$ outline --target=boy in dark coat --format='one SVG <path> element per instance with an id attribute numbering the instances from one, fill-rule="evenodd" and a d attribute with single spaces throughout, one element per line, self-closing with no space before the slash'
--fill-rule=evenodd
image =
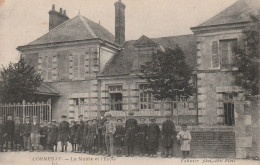
<path id="1" fill-rule="evenodd" d="M 82 146 L 83 138 L 82 136 L 84 128 L 83 115 L 80 115 L 79 118 L 78 124 L 75 134 L 75 142 L 77 146 L 77 151 L 74 152 L 82 152 Z"/>
<path id="2" fill-rule="evenodd" d="M 11 142 L 11 150 L 13 150 L 14 136 L 15 126 L 15 122 L 13 121 L 12 114 L 8 114 L 7 119 L 7 120 L 4 125 L 4 131 L 5 135 L 4 133 L 5 140 L 6 152 L 8 151 L 8 143 Z"/>
<path id="3" fill-rule="evenodd" d="M 137 131 L 137 120 L 132 117 L 134 114 L 131 110 L 129 113 L 130 118 L 128 119 L 127 120 L 125 124 L 126 133 L 125 136 L 125 142 L 127 146 L 127 150 L 128 154 L 126 155 L 127 157 L 132 156 L 133 158 L 134 154 L 134 151 L 135 139 Z"/>
<path id="4" fill-rule="evenodd" d="M 98 154 L 101 155 L 101 154 L 106 155 L 106 151 L 105 136 L 105 131 L 104 124 L 107 120 L 105 116 L 105 111 L 100 111 L 100 117 L 99 117 L 97 122 L 98 128 L 98 147 L 99 151 Z"/>
<path id="5" fill-rule="evenodd" d="M 163 122 L 162 129 L 162 136 L 164 151 L 163 157 L 167 157 L 171 158 L 172 156 L 173 139 L 175 131 L 175 126 L 172 120 L 171 119 L 171 114 L 167 114 L 166 119 L 167 120 Z M 170 154 L 169 152 L 170 149 Z"/>
<path id="6" fill-rule="evenodd" d="M 31 124 L 31 142 L 32 148 L 31 146 L 31 151 L 34 151 L 37 147 L 37 151 L 39 151 L 40 135 L 40 125 L 38 121 L 38 117 L 37 116 L 33 116 L 33 122 Z"/>
<path id="7" fill-rule="evenodd" d="M 59 125 L 59 139 L 61 142 L 62 149 L 61 152 L 64 152 L 64 146 L 65 148 L 65 152 L 67 152 L 67 142 L 69 139 L 69 124 L 66 120 L 66 116 L 64 114 L 62 117 L 62 120 L 60 124 Z"/>
<path id="8" fill-rule="evenodd" d="M 56 152 L 57 152 L 57 144 L 58 146 L 57 142 L 58 144 L 59 129 L 57 125 L 58 125 L 55 120 L 52 120 L 52 129 L 51 127 L 52 131 L 51 129 L 52 133 L 52 144 L 54 149 L 52 150 Z"/>
<path id="9" fill-rule="evenodd" d="M 148 126 L 145 122 L 145 118 L 140 118 L 140 122 L 141 122 L 138 126 L 138 134 L 137 132 L 139 144 L 140 150 L 141 154 L 140 152 L 140 156 L 144 156 L 146 155 L 147 157 L 147 136 Z"/>
<path id="10" fill-rule="evenodd" d="M 89 150 L 90 154 L 95 154 L 97 150 L 97 132 L 98 134 L 97 127 L 97 121 L 96 119 L 92 119 L 94 120 L 90 121 L 89 126 L 89 133 L 87 139 Z"/>
<path id="11" fill-rule="evenodd" d="M 86 153 L 88 149 L 88 147 L 87 142 L 88 144 L 87 139 L 89 131 L 89 123 L 88 125 L 89 121 L 90 120 L 88 120 L 84 122 L 83 135 L 82 133 L 83 138 L 82 136 L 83 139 L 82 144 L 82 153 Z"/>
<path id="12" fill-rule="evenodd" d="M 48 127 L 47 124 L 47 120 L 44 120 L 43 124 L 40 129 L 40 144 L 42 145 L 43 149 L 44 152 L 46 150 L 46 146 L 47 132 Z"/>
<path id="13" fill-rule="evenodd" d="M 55 130 L 51 128 L 53 127 L 51 122 L 48 123 L 48 128 L 46 133 L 48 134 L 46 134 L 47 136 L 46 142 L 47 148 L 46 147 L 47 151 L 52 151 L 53 153 L 53 144 L 52 139 L 53 141 L 53 135 Z"/>
<path id="14" fill-rule="evenodd" d="M 158 140 L 159 140 L 160 131 L 159 127 L 156 123 L 155 124 L 156 120 L 157 119 L 153 118 L 151 119 L 151 123 L 148 128 L 148 146 L 150 157 L 156 157 L 156 154 L 159 142 Z"/>
<path id="15" fill-rule="evenodd" d="M 76 125 L 75 121 L 71 121 L 71 124 L 69 132 L 69 140 L 72 146 L 72 151 L 73 153 L 76 149 L 76 146 L 74 141 L 76 129 L 77 128 Z"/>
<path id="16" fill-rule="evenodd" d="M 125 129 L 122 122 L 122 119 L 117 119 L 116 131 L 115 132 L 114 136 L 115 142 L 116 152 L 117 156 L 121 156 L 122 152 L 121 151 L 124 144 Z"/>
<path id="17" fill-rule="evenodd" d="M 20 121 L 20 118 L 18 117 L 16 117 L 15 122 L 15 128 L 14 141 L 16 149 L 17 150 L 19 150 L 20 151 L 23 145 L 23 138 L 22 133 L 23 129 L 23 125 Z"/>
<path id="18" fill-rule="evenodd" d="M 0 152 L 3 152 L 4 138 L 4 128 L 3 119 L 4 118 L 0 117 Z"/>
<path id="19" fill-rule="evenodd" d="M 25 119 L 25 123 L 23 125 L 23 131 L 22 129 L 23 138 L 24 146 L 23 144 L 24 148 L 24 151 L 29 150 L 31 150 L 31 137 L 30 139 L 31 131 L 31 127 L 30 118 L 28 115 Z"/>

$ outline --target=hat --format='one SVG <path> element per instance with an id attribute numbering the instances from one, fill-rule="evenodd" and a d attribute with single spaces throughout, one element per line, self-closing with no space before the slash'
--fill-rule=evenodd
<path id="1" fill-rule="evenodd" d="M 35 119 L 39 117 L 37 116 L 33 116 L 34 119 L 35 117 Z"/>
<path id="2" fill-rule="evenodd" d="M 183 124 L 180 126 L 184 127 L 187 127 L 187 124 Z"/>
<path id="3" fill-rule="evenodd" d="M 15 119 L 20 119 L 20 117 L 16 117 Z"/>
<path id="4" fill-rule="evenodd" d="M 83 117 L 83 115 L 79 115 L 78 117 Z"/>
<path id="5" fill-rule="evenodd" d="M 128 115 L 129 114 L 130 115 L 134 115 L 134 112 L 133 111 L 129 111 Z"/>
<path id="6" fill-rule="evenodd" d="M 109 112 L 108 114 L 107 112 L 106 117 L 112 117 L 112 116 Z"/>
<path id="7" fill-rule="evenodd" d="M 93 121 L 97 121 L 97 119 L 95 118 L 93 119 L 91 120 Z"/>
<path id="8" fill-rule="evenodd" d="M 154 117 L 153 117 L 149 120 L 154 121 L 157 119 Z"/>
<path id="9" fill-rule="evenodd" d="M 100 110 L 100 113 L 105 113 L 105 110 Z"/>
<path id="10" fill-rule="evenodd" d="M 28 118 L 29 120 L 30 116 L 26 116 L 25 119 Z"/>
<path id="11" fill-rule="evenodd" d="M 63 118 L 64 118 L 68 117 L 65 115 L 60 116 Z"/>
<path id="12" fill-rule="evenodd" d="M 122 119 L 117 119 L 117 121 L 121 121 L 122 123 Z"/>

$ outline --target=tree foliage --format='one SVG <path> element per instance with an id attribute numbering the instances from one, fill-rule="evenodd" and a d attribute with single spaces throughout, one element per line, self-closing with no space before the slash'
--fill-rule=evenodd
<path id="1" fill-rule="evenodd" d="M 27 64 L 24 58 L 20 57 L 19 61 L 16 63 L 10 63 L 7 67 L 3 67 L 3 72 L 2 70 L 1 75 L 2 81 L 0 81 L 0 85 L 1 91 L 0 96 L 1 102 L 6 103 L 22 102 L 22 100 L 29 101 L 33 101 L 35 97 L 33 93 L 35 92 L 42 82 L 42 78 L 41 77 L 34 68 L 34 67 L 29 64 Z"/>
<path id="2" fill-rule="evenodd" d="M 140 73 L 139 78 L 146 79 L 148 87 L 152 93 L 155 99 L 160 100 L 177 100 L 182 96 L 190 97 L 193 93 L 193 87 L 191 81 L 190 82 L 192 73 L 191 68 L 187 65 L 185 61 L 185 57 L 183 51 L 178 46 L 174 50 L 167 48 L 164 52 L 159 50 L 156 52 L 152 53 L 152 60 L 142 65 L 140 70 L 141 74 Z"/>
<path id="3" fill-rule="evenodd" d="M 259 94 L 259 58 L 259 52 L 259 32 L 260 28 L 259 23 L 259 19 L 258 21 L 257 17 L 251 16 L 251 17 L 253 21 L 251 25 L 243 31 L 243 38 L 241 44 L 234 48 L 235 54 L 235 58 L 234 60 L 236 65 L 238 69 L 237 72 L 234 72 L 235 79 L 235 83 L 240 86 L 241 86 L 246 90 L 248 94 L 255 95 Z"/>

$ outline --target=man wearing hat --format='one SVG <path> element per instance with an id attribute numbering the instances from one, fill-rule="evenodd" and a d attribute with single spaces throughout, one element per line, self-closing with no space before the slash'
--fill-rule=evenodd
<path id="1" fill-rule="evenodd" d="M 156 154 L 159 143 L 160 129 L 158 125 L 157 123 L 156 125 L 156 120 L 153 116 L 153 118 L 151 118 L 151 124 L 149 124 L 148 129 L 148 145 L 149 153 L 150 157 L 156 157 Z"/>
<path id="2" fill-rule="evenodd" d="M 108 156 L 109 156 L 113 157 L 114 155 L 114 146 L 113 148 L 114 137 L 113 137 L 116 130 L 115 125 L 115 124 L 112 120 L 112 116 L 111 114 L 107 114 L 106 116 L 107 120 L 105 123 L 105 140 L 107 151 Z"/>
<path id="3" fill-rule="evenodd" d="M 31 142 L 32 148 L 31 146 L 31 151 L 33 151 L 37 149 L 38 152 L 39 150 L 40 134 L 40 125 L 38 121 L 38 117 L 37 116 L 33 116 L 33 121 L 31 125 Z"/>
<path id="4" fill-rule="evenodd" d="M 47 124 L 47 120 L 44 120 L 42 126 L 40 128 L 40 144 L 42 145 L 43 149 L 43 151 L 45 151 L 47 146 L 46 145 L 47 135 L 47 131 L 48 127 Z"/>
<path id="5" fill-rule="evenodd" d="M 59 140 L 61 141 L 62 151 L 60 152 L 64 152 L 64 146 L 65 148 L 65 152 L 67 152 L 67 142 L 69 139 L 69 124 L 66 120 L 66 116 L 64 114 L 62 117 L 62 120 L 59 126 L 59 133 L 60 137 L 59 135 L 60 139 Z"/>
<path id="6" fill-rule="evenodd" d="M 74 152 L 82 152 L 82 151 L 83 135 L 82 137 L 83 133 L 84 127 L 83 116 L 84 115 L 80 115 L 79 118 L 78 125 L 77 123 L 77 128 L 75 134 L 75 142 L 77 146 L 77 151 Z"/>
<path id="7" fill-rule="evenodd" d="M 17 148 L 15 149 L 20 151 L 22 146 L 23 146 L 23 136 L 22 138 L 23 125 L 20 121 L 20 119 L 21 118 L 17 117 L 15 119 L 15 131 L 14 142 L 16 147 Z"/>
<path id="8" fill-rule="evenodd" d="M 127 153 L 128 151 L 127 157 L 132 156 L 133 158 L 134 154 L 134 147 L 135 143 L 134 143 L 137 131 L 137 120 L 133 118 L 134 113 L 132 112 L 134 111 L 130 111 L 129 114 L 129 116 L 130 118 L 126 120 L 125 127 L 126 131 L 125 138 L 125 142 L 127 146 Z"/>
<path id="9" fill-rule="evenodd" d="M 29 150 L 31 150 L 31 141 L 30 137 L 31 133 L 31 127 L 30 118 L 31 117 L 27 116 L 26 115 L 25 122 L 23 125 L 23 131 L 22 129 L 23 138 L 24 146 L 23 144 L 24 148 L 24 151 Z"/>
<path id="10" fill-rule="evenodd" d="M 4 134 L 5 132 L 4 137 L 5 135 L 6 152 L 8 149 L 8 143 L 11 142 L 11 149 L 13 150 L 14 137 L 15 123 L 13 120 L 12 114 L 8 114 L 7 116 L 7 120 L 4 125 Z"/>
<path id="11" fill-rule="evenodd" d="M 4 130 L 3 117 L 0 117 L 0 152 L 3 152 L 4 138 Z"/>
<path id="12" fill-rule="evenodd" d="M 167 114 L 166 117 L 166 121 L 163 122 L 162 129 L 162 138 L 164 150 L 163 157 L 170 157 L 168 158 L 172 157 L 173 138 L 175 133 L 175 127 L 174 122 L 170 119 L 172 118 L 171 114 Z M 169 152 L 170 149 L 170 154 Z"/>
<path id="13" fill-rule="evenodd" d="M 140 156 L 144 156 L 147 155 L 147 134 L 148 126 L 145 122 L 145 118 L 140 118 L 140 122 L 141 122 L 138 126 L 138 134 L 137 132 L 139 144 L 140 150 L 141 154 L 140 152 Z"/>
<path id="14" fill-rule="evenodd" d="M 121 152 L 122 148 L 124 144 L 125 129 L 123 123 L 122 124 L 122 119 L 117 119 L 116 132 L 115 130 L 114 139 L 115 143 L 116 151 L 117 156 L 121 156 L 122 153 Z"/>
<path id="15" fill-rule="evenodd" d="M 105 116 L 105 111 L 100 111 L 100 117 L 99 117 L 97 122 L 98 126 L 98 145 L 99 153 L 97 154 L 101 154 L 105 155 L 106 153 L 105 137 L 105 131 L 104 124 L 107 120 Z"/>

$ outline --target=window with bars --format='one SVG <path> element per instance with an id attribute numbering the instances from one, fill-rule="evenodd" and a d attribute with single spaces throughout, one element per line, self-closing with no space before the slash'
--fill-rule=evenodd
<path id="1" fill-rule="evenodd" d="M 42 57 L 41 58 L 41 65 L 42 71 L 41 75 L 43 79 L 45 82 L 52 81 L 53 71 L 53 57 L 51 56 L 44 56 Z"/>
<path id="2" fill-rule="evenodd" d="M 116 86 L 111 86 L 107 87 L 109 88 L 109 96 L 110 110 L 114 110 L 118 111 L 122 110 L 122 100 L 123 102 L 122 93 L 122 86 L 118 85 Z"/>
<path id="3" fill-rule="evenodd" d="M 231 126 L 235 124 L 234 115 L 234 100 L 238 95 L 238 93 L 222 93 L 223 105 L 224 117 L 223 115 L 224 119 L 224 125 L 226 125 Z"/>
<path id="4" fill-rule="evenodd" d="M 150 90 L 149 89 L 146 84 L 140 84 L 139 87 L 139 95 L 140 109 L 154 109 L 154 102 L 152 94 Z"/>

